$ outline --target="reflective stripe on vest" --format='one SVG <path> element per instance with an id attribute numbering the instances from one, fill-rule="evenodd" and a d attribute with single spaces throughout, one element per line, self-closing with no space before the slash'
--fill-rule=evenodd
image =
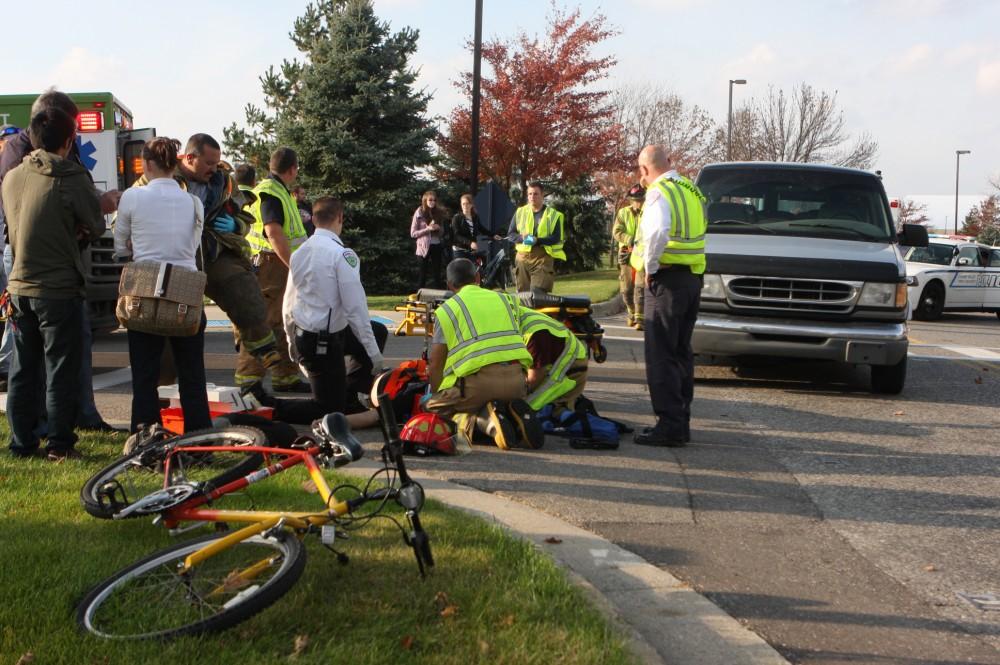
<path id="1" fill-rule="evenodd" d="M 566 260 L 566 256 L 563 247 L 565 236 L 564 214 L 548 206 L 544 209 L 537 230 L 535 227 L 534 212 L 529 204 L 518 208 L 515 213 L 515 223 L 517 231 L 522 237 L 532 235 L 538 238 L 548 237 L 558 230 L 559 242 L 554 245 L 547 245 L 543 246 L 546 252 L 555 259 Z M 529 253 L 532 247 L 519 243 L 515 246 L 515 250 L 520 253 Z"/>
<path id="2" fill-rule="evenodd" d="M 563 324 L 549 316 L 526 308 L 520 308 L 520 330 L 526 345 L 531 336 L 542 329 L 565 342 L 563 351 L 548 369 L 546 379 L 526 399 L 530 407 L 536 411 L 576 388 L 576 381 L 566 376 L 570 368 L 577 360 L 585 360 L 587 356 L 586 346 Z"/>
<path id="3" fill-rule="evenodd" d="M 671 220 L 668 241 L 659 259 L 660 264 L 677 264 L 689 266 L 693 274 L 704 274 L 706 264 L 704 255 L 706 224 L 704 209 L 705 198 L 692 182 L 680 175 L 677 179 L 665 178 L 656 181 L 655 185 L 670 209 Z M 639 262 L 642 262 L 642 245 L 638 242 L 632 254 L 639 254 Z"/>
<path id="4" fill-rule="evenodd" d="M 443 390 L 453 386 L 459 378 L 473 374 L 486 365 L 515 361 L 520 362 L 525 369 L 531 365 L 531 358 L 520 335 L 517 316 L 517 307 L 511 296 L 483 289 L 469 284 L 435 310 L 435 321 L 442 331 L 448 351 L 441 384 L 438 389 Z"/>
<path id="5" fill-rule="evenodd" d="M 262 217 L 261 204 L 261 193 L 276 197 L 282 203 L 283 219 L 282 230 L 289 244 L 290 252 L 294 253 L 308 238 L 297 206 L 291 194 L 281 182 L 269 177 L 262 180 L 252 191 L 257 196 L 257 200 L 251 205 L 250 210 L 255 220 L 247 236 L 252 254 L 256 255 L 262 251 L 273 252 L 273 248 L 267 238 Z"/>

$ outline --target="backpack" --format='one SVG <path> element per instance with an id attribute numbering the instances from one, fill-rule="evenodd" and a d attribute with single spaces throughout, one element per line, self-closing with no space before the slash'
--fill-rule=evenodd
<path id="1" fill-rule="evenodd" d="M 577 399 L 574 411 L 565 410 L 554 416 L 551 403 L 538 412 L 545 434 L 569 437 L 572 448 L 618 449 L 620 440 L 620 434 L 632 432 L 632 428 L 625 424 L 599 415 L 592 401 L 582 395 Z"/>
<path id="2" fill-rule="evenodd" d="M 372 405 L 378 407 L 378 397 L 385 394 L 391 401 L 397 423 L 405 423 L 414 415 L 421 412 L 420 401 L 429 386 L 429 378 L 426 361 L 422 359 L 403 361 L 395 368 L 378 376 L 373 384 L 371 396 Z"/>

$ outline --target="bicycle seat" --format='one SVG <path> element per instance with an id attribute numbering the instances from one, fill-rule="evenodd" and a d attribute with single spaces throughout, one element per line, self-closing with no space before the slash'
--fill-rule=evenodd
<path id="1" fill-rule="evenodd" d="M 584 308 L 588 308 L 592 305 L 589 297 L 584 295 L 556 296 L 555 295 L 531 291 L 533 292 L 519 292 L 518 296 L 524 306 L 534 309 L 539 309 L 549 307 Z"/>
<path id="2" fill-rule="evenodd" d="M 322 439 L 324 443 L 331 444 L 334 448 L 334 461 L 338 466 L 361 459 L 364 453 L 363 447 L 351 431 L 350 426 L 344 414 L 337 412 L 326 415 L 313 423 L 313 432 Z"/>
<path id="3" fill-rule="evenodd" d="M 446 289 L 436 289 L 422 288 L 417 291 L 417 300 L 421 302 L 440 302 L 445 300 L 454 295 L 454 292 Z"/>

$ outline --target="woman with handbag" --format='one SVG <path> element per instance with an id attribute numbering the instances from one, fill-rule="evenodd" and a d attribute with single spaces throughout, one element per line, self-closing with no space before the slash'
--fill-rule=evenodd
<path id="1" fill-rule="evenodd" d="M 179 141 L 162 137 L 148 141 L 142 148 L 142 166 L 149 181 L 148 186 L 128 189 L 121 197 L 114 235 L 116 257 L 130 257 L 133 264 L 124 271 L 117 312 L 119 319 L 127 329 L 133 389 L 131 431 L 135 432 L 142 426 L 161 422 L 157 389 L 163 346 L 169 341 L 177 370 L 180 397 L 186 432 L 212 427 L 205 384 L 204 347 L 205 320 L 200 301 L 204 291 L 204 274 L 199 272 L 196 259 L 202 236 L 204 209 L 199 199 L 183 190 L 173 176 L 178 160 Z M 168 300 L 182 283 L 188 291 L 196 291 L 200 280 L 201 295 L 185 293 L 188 304 Z M 193 314 L 197 316 L 188 329 L 180 330 L 174 324 Z"/>

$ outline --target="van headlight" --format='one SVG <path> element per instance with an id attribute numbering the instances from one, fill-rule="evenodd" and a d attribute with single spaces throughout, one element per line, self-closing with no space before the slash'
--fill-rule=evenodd
<path id="1" fill-rule="evenodd" d="M 907 283 L 900 283 L 866 283 L 863 288 L 858 302 L 858 306 L 893 308 L 897 309 L 905 307 L 907 302 Z"/>
<path id="2" fill-rule="evenodd" d="M 716 274 L 703 274 L 703 284 L 701 292 L 701 298 L 705 300 L 725 300 L 725 291 L 721 276 Z"/>

